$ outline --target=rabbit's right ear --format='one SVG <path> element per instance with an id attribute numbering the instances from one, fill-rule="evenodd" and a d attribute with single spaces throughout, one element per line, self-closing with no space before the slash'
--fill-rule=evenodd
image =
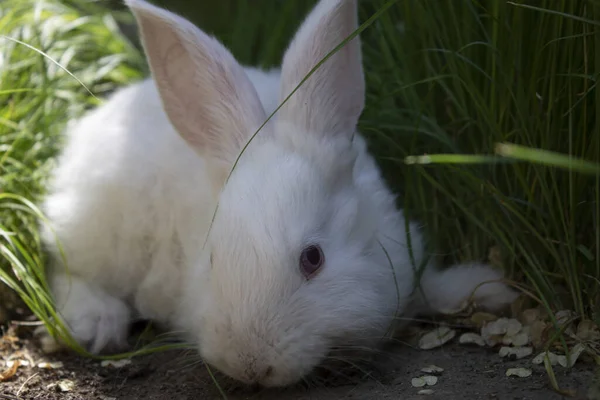
<path id="1" fill-rule="evenodd" d="M 135 16 L 138 24 L 144 49 L 165 110 L 172 124 L 193 149 L 210 161 L 213 176 L 216 172 L 217 184 L 225 178 L 231 166 L 253 133 L 266 120 L 266 115 L 253 85 L 242 68 L 227 49 L 214 38 L 209 36 L 182 17 L 141 0 L 124 0 Z"/>

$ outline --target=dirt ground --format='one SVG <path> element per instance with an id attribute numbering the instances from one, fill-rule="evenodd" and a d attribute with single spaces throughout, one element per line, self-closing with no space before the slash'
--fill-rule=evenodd
<path id="1" fill-rule="evenodd" d="M 381 399 L 530 399 L 549 400 L 567 398 L 551 390 L 546 372 L 541 366 L 533 365 L 529 358 L 510 361 L 500 358 L 496 350 L 460 345 L 454 341 L 434 350 L 422 351 L 405 344 L 395 345 L 387 349 L 367 368 L 360 367 L 350 371 L 339 372 L 339 377 L 322 375 L 317 383 L 305 384 L 281 390 L 264 389 L 258 390 L 238 386 L 222 376 L 215 376 L 230 400 L 272 400 Z M 32 339 L 23 338 L 10 349 L 0 350 L 0 359 L 7 359 L 10 352 L 23 354 L 22 359 L 29 359 L 30 365 L 20 367 L 12 378 L 0 383 L 0 399 L 7 400 L 41 399 L 72 400 L 78 399 L 105 400 L 160 400 L 223 399 L 204 365 L 187 366 L 191 362 L 179 351 L 157 354 L 133 359 L 131 363 L 120 368 L 101 366 L 99 361 L 86 359 L 70 354 L 43 355 Z M 575 399 L 600 399 L 594 387 L 597 381 L 592 364 L 578 364 L 570 371 L 559 366 L 555 367 L 556 376 L 561 388 L 576 391 Z M 419 370 L 432 364 L 444 368 L 436 385 L 417 389 L 411 385 L 411 378 L 426 375 Z M 533 374 L 527 378 L 505 377 L 506 370 L 513 367 L 532 368 Z M 62 362 L 63 366 L 53 369 L 45 369 L 37 366 L 40 361 Z M 70 381 L 75 385 L 62 392 L 58 382 Z M 433 394 L 417 394 L 422 389 L 433 389 Z M 0 360 L 0 372 L 6 369 L 6 363 Z"/>

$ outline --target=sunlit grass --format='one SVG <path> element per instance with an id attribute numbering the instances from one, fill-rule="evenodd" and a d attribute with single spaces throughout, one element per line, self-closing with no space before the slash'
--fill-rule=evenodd
<path id="1" fill-rule="evenodd" d="M 44 192 L 44 188 L 62 142 L 62 132 L 68 119 L 77 117 L 87 109 L 100 103 L 102 97 L 118 87 L 142 77 L 146 68 L 142 56 L 120 33 L 115 19 L 103 7 L 90 3 L 83 3 L 81 9 L 56 1 L 7 0 L 0 3 L 0 240 L 0 280 L 13 289 L 40 320 L 44 321 L 52 332 L 80 353 L 88 354 L 71 339 L 64 326 L 60 323 L 53 305 L 45 275 L 45 258 L 38 234 L 38 224 L 44 218 L 37 206 Z"/>

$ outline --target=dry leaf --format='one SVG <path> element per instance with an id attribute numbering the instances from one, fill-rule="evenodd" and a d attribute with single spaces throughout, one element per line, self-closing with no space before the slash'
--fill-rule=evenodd
<path id="1" fill-rule="evenodd" d="M 555 317 L 557 321 L 557 324 L 562 327 L 564 325 L 570 322 L 574 317 L 574 312 L 570 310 L 561 310 L 555 313 Z"/>
<path id="2" fill-rule="evenodd" d="M 534 323 L 534 322 L 542 319 L 542 314 L 540 309 L 536 308 L 525 309 L 521 314 L 520 319 L 522 324 L 525 325 L 530 325 Z"/>
<path id="3" fill-rule="evenodd" d="M 470 317 L 471 322 L 475 324 L 478 328 L 480 328 L 487 323 L 495 321 L 498 319 L 498 316 L 489 313 L 483 312 L 476 312 Z"/>
<path id="4" fill-rule="evenodd" d="M 522 329 L 522 325 L 517 319 L 501 318 L 497 319 L 497 320 L 484 325 L 481 329 L 481 335 L 488 346 L 494 346 L 502 342 L 506 336 L 514 336 Z"/>
<path id="5" fill-rule="evenodd" d="M 417 378 L 413 378 L 411 381 L 412 386 L 415 387 L 432 386 L 436 384 L 438 380 L 439 379 L 435 376 L 428 375 Z"/>
<path id="6" fill-rule="evenodd" d="M 502 346 L 499 351 L 499 355 L 502 357 L 506 357 L 520 359 L 528 356 L 533 353 L 533 348 L 529 347 L 510 347 Z"/>
<path id="7" fill-rule="evenodd" d="M 430 374 L 439 374 L 444 371 L 444 369 L 435 365 L 430 365 L 427 367 L 425 367 L 421 369 L 421 373 L 422 372 Z"/>
<path id="8" fill-rule="evenodd" d="M 529 328 L 530 335 L 531 339 L 531 342 L 535 348 L 539 348 L 543 346 L 546 340 L 546 333 L 547 323 L 538 320 L 531 324 Z"/>
<path id="9" fill-rule="evenodd" d="M 101 366 L 104 367 L 109 367 L 120 368 L 132 363 L 130 359 L 121 359 L 119 360 L 104 360 L 101 362 Z"/>
<path id="10" fill-rule="evenodd" d="M 17 359 L 13 360 L 10 360 L 6 362 L 6 366 L 8 367 L 12 367 L 13 365 L 18 364 L 18 366 L 29 366 L 29 361 L 25 360 Z"/>
<path id="11" fill-rule="evenodd" d="M 485 346 L 485 342 L 483 338 L 479 335 L 475 333 L 468 332 L 463 334 L 459 337 L 459 343 L 464 344 L 475 344 L 481 346 Z"/>
<path id="12" fill-rule="evenodd" d="M 580 340 L 585 341 L 596 341 L 600 340 L 600 330 L 598 326 L 594 322 L 590 320 L 584 319 L 578 324 L 577 329 L 576 335 Z"/>
<path id="13" fill-rule="evenodd" d="M 532 375 L 532 371 L 530 369 L 524 368 L 508 368 L 506 372 L 506 377 L 515 376 L 523 378 L 528 377 Z"/>
<path id="14" fill-rule="evenodd" d="M 566 367 L 567 365 L 567 361 L 566 356 L 562 355 L 558 355 L 552 352 L 548 351 L 549 352 L 543 352 L 537 355 L 532 361 L 532 363 L 537 364 L 541 364 L 544 362 L 544 358 L 547 356 L 549 361 L 552 366 L 554 366 L 557 364 L 562 365 L 560 366 Z"/>
<path id="15" fill-rule="evenodd" d="M 75 386 L 75 384 L 73 381 L 66 379 L 65 380 L 59 381 L 57 384 L 58 390 L 62 392 L 68 392 L 73 390 Z"/>
<path id="16" fill-rule="evenodd" d="M 502 339 L 502 343 L 505 345 L 512 345 L 516 347 L 524 346 L 530 343 L 530 327 L 522 327 L 522 329 L 517 333 L 513 335 L 506 334 Z"/>
<path id="17" fill-rule="evenodd" d="M 512 343 L 510 343 L 514 346 L 524 346 L 528 345 L 531 341 L 529 330 L 530 332 L 529 327 L 524 327 L 523 330 L 516 335 L 511 338 Z"/>
<path id="18" fill-rule="evenodd" d="M 520 332 L 522 328 L 522 324 L 516 319 L 512 318 L 508 320 L 507 324 L 506 335 L 509 336 L 514 336 Z"/>
<path id="19" fill-rule="evenodd" d="M 512 318 L 500 318 L 495 321 L 488 323 L 481 329 L 485 329 L 488 334 L 493 335 L 503 335 L 507 334 L 510 335 L 514 335 L 520 331 L 523 325 L 517 320 Z"/>
<path id="20" fill-rule="evenodd" d="M 39 368 L 46 369 L 58 369 L 63 367 L 64 366 L 62 362 L 58 361 L 60 362 L 42 362 L 37 364 L 38 369 Z"/>
<path id="21" fill-rule="evenodd" d="M 419 348 L 426 350 L 441 346 L 456 336 L 456 331 L 444 326 L 441 326 L 425 334 L 419 341 Z"/>
<path id="22" fill-rule="evenodd" d="M 8 380 L 12 378 L 16 373 L 20 365 L 19 360 L 16 361 L 11 364 L 13 365 L 8 365 L 8 368 L 1 372 L 0 373 L 0 382 L 3 382 Z"/>

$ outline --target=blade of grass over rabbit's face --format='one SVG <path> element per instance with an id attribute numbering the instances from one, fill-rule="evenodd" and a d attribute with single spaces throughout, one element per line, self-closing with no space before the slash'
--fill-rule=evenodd
<path id="1" fill-rule="evenodd" d="M 332 56 L 350 41 L 357 36 L 374 22 L 389 8 L 399 0 L 389 0 L 375 13 L 357 29 L 332 50 L 312 68 L 304 78 L 300 82 L 272 113 L 268 116 L 264 122 L 250 138 L 243 148 L 233 164 L 225 182 L 226 185 L 237 165 L 243 154 L 250 144 L 263 128 L 309 78 L 316 71 Z M 218 204 L 217 202 L 207 236 L 208 238 L 218 210 Z M 206 240 L 204 245 L 206 245 Z"/>

